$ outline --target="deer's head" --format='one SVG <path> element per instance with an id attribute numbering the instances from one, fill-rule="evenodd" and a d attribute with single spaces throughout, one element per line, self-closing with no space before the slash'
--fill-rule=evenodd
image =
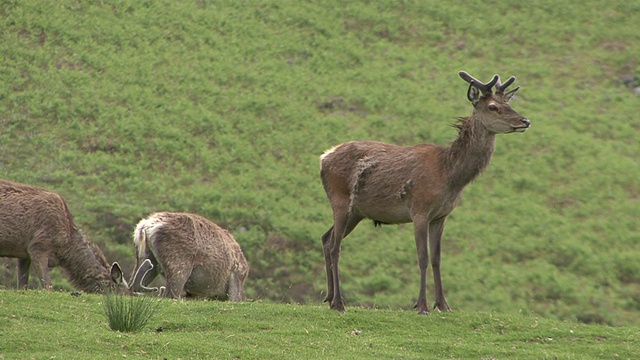
<path id="1" fill-rule="evenodd" d="M 133 293 L 129 288 L 129 286 L 124 278 L 123 272 L 120 266 L 117 262 L 114 262 L 110 269 L 110 279 L 107 286 L 108 290 L 109 291 L 122 294 L 130 295 Z"/>
<path id="2" fill-rule="evenodd" d="M 517 79 L 512 76 L 505 83 L 501 83 L 498 75 L 494 75 L 491 81 L 483 83 L 462 70 L 459 74 L 461 78 L 470 84 L 468 89 L 467 96 L 469 100 L 474 106 L 474 111 L 472 117 L 489 131 L 495 133 L 524 132 L 530 127 L 531 123 L 527 118 L 521 115 L 509 105 L 509 101 L 517 91 L 519 87 L 507 92 L 504 91 Z M 495 92 L 491 89 L 495 86 Z"/>

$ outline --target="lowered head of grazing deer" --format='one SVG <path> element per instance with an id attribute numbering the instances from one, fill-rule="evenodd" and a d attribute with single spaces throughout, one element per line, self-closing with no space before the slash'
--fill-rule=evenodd
<path id="1" fill-rule="evenodd" d="M 40 287 L 47 289 L 51 287 L 50 267 L 60 266 L 73 286 L 82 291 L 93 293 L 99 293 L 107 291 L 130 292 L 124 279 L 119 265 L 115 262 L 111 267 L 107 263 L 101 250 L 94 244 L 88 241 L 83 233 L 75 224 L 63 198 L 58 194 L 40 188 L 0 179 L 0 257 L 12 257 L 18 259 L 18 288 L 27 288 L 30 268 L 32 268 L 39 280 Z"/>
<path id="2" fill-rule="evenodd" d="M 134 240 L 137 261 L 130 287 L 135 292 L 158 292 L 172 298 L 191 296 L 212 298 L 223 300 L 240 301 L 244 300 L 244 282 L 250 270 L 240 246 L 229 232 L 203 217 L 194 214 L 166 212 L 154 213 L 139 222 L 134 232 Z M 158 276 L 162 275 L 165 279 L 165 288 L 149 288 L 148 284 Z"/>
<path id="3" fill-rule="evenodd" d="M 426 273 L 430 262 L 435 284 L 435 306 L 441 311 L 451 311 L 445 299 L 440 273 L 441 239 L 446 219 L 458 202 L 464 187 L 479 175 L 487 166 L 494 150 L 496 134 L 518 132 L 523 132 L 530 127 L 530 121 L 518 113 L 508 103 L 518 88 L 504 92 L 516 79 L 512 77 L 502 84 L 497 74 L 487 83 L 483 83 L 462 70 L 459 76 L 469 84 L 467 97 L 474 107 L 471 117 L 460 118 L 457 138 L 448 146 L 421 144 L 408 147 L 373 141 L 352 141 L 338 145 L 328 150 L 320 157 L 321 179 L 333 211 L 333 225 L 322 237 L 328 287 L 325 301 L 329 302 L 332 309 L 344 312 L 344 301 L 340 290 L 338 266 L 341 240 L 351 233 L 362 219 L 371 219 L 376 225 L 414 222 L 414 232 L 420 271 L 420 289 L 416 305 L 419 314 L 429 314 L 426 296 Z"/>

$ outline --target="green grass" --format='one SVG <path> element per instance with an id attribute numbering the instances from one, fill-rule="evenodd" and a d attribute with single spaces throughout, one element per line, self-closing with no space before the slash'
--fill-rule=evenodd
<path id="1" fill-rule="evenodd" d="M 119 261 L 128 272 L 135 260 L 130 236 L 136 221 L 156 210 L 196 212 L 229 229 L 244 249 L 252 270 L 246 284 L 249 299 L 319 305 L 326 287 L 320 237 L 331 226 L 331 211 L 319 179 L 318 156 L 330 146 L 353 139 L 373 139 L 407 145 L 423 142 L 450 143 L 456 134 L 449 125 L 472 111 L 465 96 L 468 85 L 456 75 L 462 69 L 479 78 L 516 75 L 521 89 L 512 106 L 532 121 L 532 128 L 524 134 L 499 136 L 493 162 L 482 176 L 468 187 L 460 205 L 449 218 L 443 241 L 443 280 L 448 302 L 459 313 L 481 311 L 622 326 L 640 322 L 640 163 L 639 98 L 620 81 L 625 76 L 640 77 L 640 27 L 632 15 L 640 12 L 640 4 L 632 1 L 554 1 L 506 2 L 489 6 L 483 1 L 330 1 L 321 2 L 279 1 L 23 1 L 0 2 L 0 177 L 59 191 L 85 233 L 105 250 L 108 261 Z M 347 305 L 395 310 L 410 308 L 418 295 L 417 259 L 411 225 L 375 229 L 365 222 L 344 241 L 341 268 Z M 9 289 L 15 285 L 15 260 L 2 262 L 0 284 Z M 69 289 L 58 274 L 55 287 Z"/>
<path id="2" fill-rule="evenodd" d="M 369 309 L 353 307 L 341 315 L 325 307 L 257 302 L 240 303 L 173 300 L 163 299 L 158 312 L 139 333 L 123 333 L 110 331 L 102 312 L 103 297 L 95 295 L 72 296 L 62 292 L 24 291 L 0 291 L 0 358 L 88 358 L 105 359 L 122 358 L 181 359 L 194 358 L 243 359 L 327 359 L 332 358 L 369 359 L 391 358 L 400 359 L 487 359 L 496 358 L 531 359 L 635 359 L 640 353 L 637 344 L 640 339 L 640 327 L 612 327 L 580 324 L 572 321 L 559 321 L 533 316 L 492 312 L 471 312 L 434 313 L 429 316 L 420 316 L 412 311 Z"/>

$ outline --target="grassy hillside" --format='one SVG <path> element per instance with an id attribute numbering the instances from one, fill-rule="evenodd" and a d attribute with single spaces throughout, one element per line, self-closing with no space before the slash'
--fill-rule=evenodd
<path id="1" fill-rule="evenodd" d="M 65 197 L 74 216 L 91 239 L 128 270 L 134 265 L 130 234 L 137 221 L 154 210 L 197 212 L 228 228 L 241 243 L 252 268 L 246 291 L 250 297 L 267 301 L 320 304 L 326 289 L 320 237 L 331 224 L 331 210 L 319 180 L 318 155 L 334 144 L 355 139 L 372 139 L 407 145 L 423 142 L 449 143 L 457 134 L 449 125 L 472 110 L 465 96 L 467 85 L 456 75 L 461 68 L 480 78 L 516 75 L 521 91 L 512 106 L 532 120 L 532 129 L 524 134 L 499 136 L 491 167 L 468 190 L 448 222 L 443 241 L 443 279 L 449 304 L 456 310 L 478 310 L 528 314 L 615 325 L 636 324 L 640 319 L 640 154 L 639 97 L 621 80 L 640 78 L 640 27 L 630 14 L 640 12 L 640 3 L 610 0 L 604 8 L 599 2 L 539 1 L 487 5 L 481 1 L 379 1 L 325 2 L 189 1 L 26 1 L 4 1 L 0 5 L 0 177 L 52 189 Z M 341 267 L 347 305 L 410 309 L 418 294 L 418 273 L 411 225 L 376 229 L 364 222 L 343 244 Z M 15 259 L 2 268 L 1 285 L 15 286 Z M 57 287 L 69 287 L 59 278 Z"/>
<path id="2" fill-rule="evenodd" d="M 472 311 L 441 314 L 427 317 L 404 311 L 353 308 L 342 316 L 323 307 L 264 303 L 235 303 L 161 300 L 158 311 L 139 333 L 118 333 L 110 330 L 102 309 L 102 298 L 96 295 L 70 296 L 66 293 L 33 291 L 0 291 L 0 359 L 22 358 L 135 359 L 323 359 L 338 358 L 361 359 L 532 359 L 636 359 L 640 353 L 637 347 L 640 331 L 638 327 L 611 327 L 512 314 Z"/>

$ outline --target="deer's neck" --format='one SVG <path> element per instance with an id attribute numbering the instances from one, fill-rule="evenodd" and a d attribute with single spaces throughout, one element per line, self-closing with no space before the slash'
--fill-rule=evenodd
<path id="1" fill-rule="evenodd" d="M 108 265 L 104 259 L 98 257 L 91 246 L 86 240 L 78 241 L 77 237 L 81 236 L 77 232 L 71 236 L 77 238 L 72 240 L 72 246 L 66 249 L 60 254 L 58 254 L 61 267 L 64 269 L 67 276 L 74 286 L 85 292 L 92 293 L 99 293 L 106 289 L 109 284 L 110 274 Z"/>
<path id="2" fill-rule="evenodd" d="M 453 188 L 460 190 L 473 180 L 488 166 L 495 147 L 495 133 L 489 132 L 485 128 L 480 126 L 475 122 L 473 117 L 469 118 L 460 118 L 460 125 L 456 125 L 459 131 L 458 136 L 450 146 L 445 153 L 445 165 L 448 171 L 450 180 L 449 183 Z"/>

